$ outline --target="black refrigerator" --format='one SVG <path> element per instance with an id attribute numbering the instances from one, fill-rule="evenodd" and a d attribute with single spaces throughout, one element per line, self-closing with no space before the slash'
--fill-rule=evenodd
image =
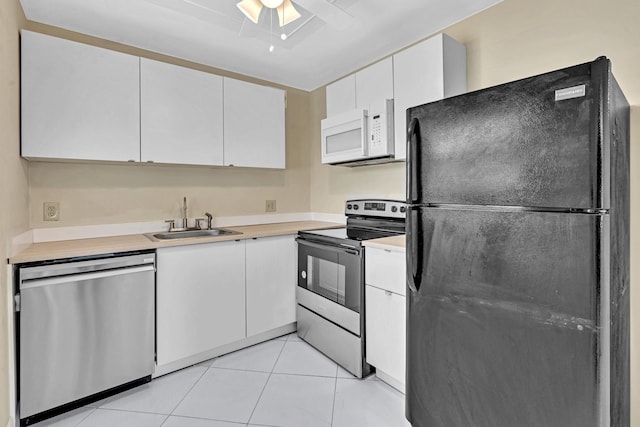
<path id="1" fill-rule="evenodd" d="M 611 73 L 611 62 L 602 56 L 594 61 L 408 109 L 407 192 L 407 343 L 406 416 L 415 427 L 627 427 L 629 421 L 629 105 Z"/>

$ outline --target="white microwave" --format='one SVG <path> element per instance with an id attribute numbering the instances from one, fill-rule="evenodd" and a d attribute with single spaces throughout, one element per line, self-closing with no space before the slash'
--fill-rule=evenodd
<path id="1" fill-rule="evenodd" d="M 349 166 L 386 162 L 394 158 L 393 100 L 384 100 L 373 112 L 362 109 L 354 110 L 321 120 L 322 156 L 322 163 Z"/>

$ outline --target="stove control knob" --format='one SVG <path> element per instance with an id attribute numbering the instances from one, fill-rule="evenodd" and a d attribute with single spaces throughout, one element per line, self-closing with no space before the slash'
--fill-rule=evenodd
<path id="1" fill-rule="evenodd" d="M 401 208 L 400 206 L 400 211 L 401 213 L 405 213 L 406 211 L 406 207 L 402 206 Z"/>
<path id="2" fill-rule="evenodd" d="M 347 204 L 347 209 L 350 210 L 352 209 L 353 205 L 351 204 Z"/>
<path id="3" fill-rule="evenodd" d="M 358 210 L 359 209 L 359 205 L 355 204 L 354 203 L 353 208 L 354 210 Z"/>
<path id="4" fill-rule="evenodd" d="M 396 213 L 398 209 L 397 206 L 392 206 L 391 209 L 391 211 L 395 213 L 395 211 Z"/>

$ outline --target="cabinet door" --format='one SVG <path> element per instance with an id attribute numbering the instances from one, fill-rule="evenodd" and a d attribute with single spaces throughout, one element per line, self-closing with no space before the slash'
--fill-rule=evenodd
<path id="1" fill-rule="evenodd" d="M 222 77 L 199 71 L 147 59 L 141 58 L 140 68 L 141 100 L 141 161 L 152 162 L 201 165 L 223 165 L 223 88 Z"/>
<path id="2" fill-rule="evenodd" d="M 356 89 L 355 74 L 352 74 L 337 81 L 331 84 L 326 87 L 326 105 L 327 117 L 331 117 L 356 109 Z"/>
<path id="3" fill-rule="evenodd" d="M 292 323 L 296 321 L 296 277 L 297 247 L 294 236 L 279 236 L 246 241 L 246 269 L 247 337 Z"/>
<path id="4" fill-rule="evenodd" d="M 400 384 L 405 384 L 406 306 L 406 300 L 403 296 L 368 285 L 365 288 L 366 318 L 366 361 L 393 378 Z"/>
<path id="5" fill-rule="evenodd" d="M 28 158 L 74 159 L 112 161 L 140 161 L 139 100 L 139 58 L 133 56 L 27 31 L 22 31 L 21 74 L 22 141 L 21 156 Z"/>
<path id="6" fill-rule="evenodd" d="M 157 365 L 164 365 L 245 338 L 245 248 L 244 241 L 223 242 L 157 249 Z"/>
<path id="7" fill-rule="evenodd" d="M 253 84 L 229 78 L 224 78 L 224 164 L 230 166 L 258 167 L 269 168 L 285 168 L 285 94 L 282 90 L 270 87 Z"/>
<path id="8" fill-rule="evenodd" d="M 395 143 L 395 159 L 406 159 L 406 109 L 466 92 L 467 83 L 466 76 L 466 47 L 444 34 L 439 34 L 427 40 L 400 52 L 393 57 Z"/>
<path id="9" fill-rule="evenodd" d="M 389 57 L 366 68 L 356 73 L 355 78 L 356 82 L 356 107 L 359 109 L 366 109 L 370 111 L 380 111 L 383 106 L 385 99 L 394 99 L 393 74 L 393 59 Z"/>

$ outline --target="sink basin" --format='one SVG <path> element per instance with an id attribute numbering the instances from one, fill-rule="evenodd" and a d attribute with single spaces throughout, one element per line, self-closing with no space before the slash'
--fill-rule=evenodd
<path id="1" fill-rule="evenodd" d="M 186 238 L 203 237 L 222 236 L 227 235 L 242 234 L 242 233 L 235 231 L 227 229 L 217 228 L 206 230 L 192 230 L 176 231 L 155 233 L 150 235 L 152 237 L 156 239 L 162 240 L 166 240 Z"/>

